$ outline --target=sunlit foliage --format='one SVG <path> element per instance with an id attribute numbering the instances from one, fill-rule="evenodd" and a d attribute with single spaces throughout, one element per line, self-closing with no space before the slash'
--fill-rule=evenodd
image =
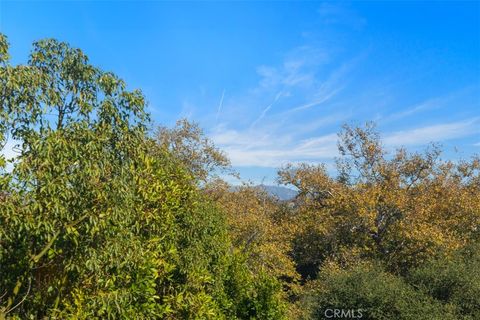
<path id="1" fill-rule="evenodd" d="M 161 147 L 169 150 L 173 156 L 177 158 L 179 162 L 183 164 L 185 169 L 189 170 L 196 179 L 203 183 L 214 178 L 218 178 L 218 174 L 225 173 L 233 173 L 230 167 L 230 162 L 226 155 L 213 144 L 205 135 L 203 131 L 197 123 L 189 121 L 185 119 L 178 120 L 174 128 L 169 128 L 161 126 L 157 129 L 156 136 L 157 142 Z"/>
<path id="2" fill-rule="evenodd" d="M 283 317 L 283 305 L 278 281 L 265 273 L 254 274 L 248 270 L 244 255 L 231 246 L 223 216 L 198 190 L 195 176 L 180 163 L 178 155 L 148 136 L 148 115 L 145 111 L 145 100 L 140 90 L 129 91 L 122 80 L 89 64 L 87 57 L 79 50 L 52 39 L 35 42 L 28 65 L 11 66 L 8 62 L 6 37 L 0 38 L 1 76 L 1 142 L 16 141 L 18 153 L 9 165 L 2 156 L 0 211 L 0 318 L 103 319 L 213 318 L 218 319 L 250 318 L 275 319 Z"/>
<path id="3" fill-rule="evenodd" d="M 7 38 L 0 34 L 0 252 L 0 319 L 323 319 L 327 309 L 360 310 L 364 319 L 476 319 L 480 317 L 480 160 L 478 156 L 465 160 L 443 160 L 440 146 L 432 145 L 422 152 L 410 152 L 403 148 L 395 150 L 385 147 L 373 124 L 362 126 L 345 126 L 339 135 L 339 154 L 334 171 L 324 165 L 300 164 L 286 166 L 279 171 L 278 181 L 299 191 L 295 199 L 282 202 L 255 185 L 232 186 L 221 180 L 221 174 L 232 173 L 228 159 L 206 136 L 198 124 L 182 119 L 173 128 L 161 127 L 153 134 L 144 96 L 140 90 L 129 90 L 125 82 L 112 73 L 94 67 L 83 52 L 57 40 L 49 39 L 35 42 L 28 63 L 14 66 L 10 64 Z M 15 145 L 6 157 L 5 145 Z"/>
<path id="4" fill-rule="evenodd" d="M 329 175 L 324 166 L 303 165 L 286 167 L 278 173 L 281 182 L 295 186 L 299 191 L 295 213 L 299 229 L 295 243 L 294 256 L 300 267 L 305 269 L 305 276 L 313 276 L 324 261 L 331 260 L 346 264 L 366 258 L 382 260 L 390 271 L 401 273 L 435 255 L 446 255 L 478 239 L 480 219 L 480 189 L 479 176 L 480 162 L 478 158 L 457 163 L 441 160 L 439 148 L 434 146 L 422 153 L 409 153 L 404 149 L 399 149 L 389 155 L 370 124 L 365 127 L 345 127 L 340 136 L 339 150 L 341 155 L 337 162 L 339 176 L 335 178 Z"/>
<path id="5" fill-rule="evenodd" d="M 295 222 L 292 256 L 303 279 L 307 280 L 299 302 L 307 311 L 302 317 L 314 319 L 324 318 L 327 308 L 363 309 L 363 319 L 474 319 L 479 316 L 480 306 L 478 301 L 480 272 L 478 264 L 478 252 L 480 217 L 480 162 L 478 157 L 457 162 L 441 160 L 440 147 L 433 145 L 422 153 L 410 153 L 402 148 L 390 153 L 382 144 L 379 135 L 371 123 L 363 127 L 345 126 L 339 137 L 340 156 L 337 160 L 337 177 L 332 176 L 325 167 L 305 164 L 284 167 L 279 173 L 279 180 L 298 189 L 299 193 L 291 213 Z"/>

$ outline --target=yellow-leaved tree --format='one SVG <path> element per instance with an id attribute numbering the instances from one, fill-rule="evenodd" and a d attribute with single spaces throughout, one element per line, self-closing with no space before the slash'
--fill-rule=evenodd
<path id="1" fill-rule="evenodd" d="M 282 183 L 295 186 L 299 191 L 294 214 L 298 230 L 294 242 L 294 257 L 305 276 L 313 276 L 325 261 L 334 260 L 341 264 L 353 263 L 366 258 L 379 259 L 393 272 L 402 273 L 436 255 L 448 255 L 470 243 L 478 240 L 480 220 L 480 161 L 477 156 L 468 161 L 455 162 L 441 160 L 439 147 L 433 145 L 422 153 L 410 153 L 401 147 L 389 155 L 372 123 L 364 127 L 345 127 L 339 135 L 339 146 L 340 156 L 337 160 L 338 177 L 332 177 L 323 166 L 303 164 L 296 166 L 288 166 L 279 172 L 279 178 Z"/>

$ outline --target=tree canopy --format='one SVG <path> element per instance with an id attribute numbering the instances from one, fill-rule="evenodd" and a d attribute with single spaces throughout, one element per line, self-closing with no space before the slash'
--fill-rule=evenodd
<path id="1" fill-rule="evenodd" d="M 224 219 L 212 203 L 199 192 L 195 177 L 168 148 L 148 136 L 147 129 L 150 124 L 143 94 L 138 90 L 128 90 L 126 84 L 115 75 L 92 66 L 84 52 L 52 39 L 35 42 L 28 64 L 15 66 L 9 64 L 6 38 L 1 36 L 1 84 L 0 88 L 2 143 L 9 139 L 18 142 L 19 154 L 10 162 L 14 169 L 8 170 L 4 156 L 2 160 L 0 211 L 0 318 L 79 318 L 84 319 L 131 318 L 281 318 L 283 313 L 280 286 L 276 279 L 265 274 L 249 272 L 243 255 L 231 246 Z"/>
<path id="2" fill-rule="evenodd" d="M 279 169 L 278 182 L 299 191 L 294 199 L 285 201 L 276 198 L 254 185 L 230 186 L 218 173 L 232 172 L 227 156 L 210 141 L 198 124 L 182 119 L 172 128 L 160 126 L 154 133 L 143 92 L 129 88 L 120 78 L 93 65 L 82 51 L 52 38 L 34 42 L 28 63 L 11 65 L 7 37 L 0 34 L 0 202 L 0 319 L 330 319 L 326 311 L 339 310 L 345 315 L 361 315 L 365 319 L 476 319 L 480 317 L 480 160 L 478 156 L 465 160 L 443 160 L 440 146 L 432 145 L 422 152 L 411 152 L 404 148 L 390 150 L 383 145 L 381 136 L 372 123 L 359 126 L 345 125 L 340 132 L 335 172 L 311 163 L 291 164 Z M 14 146 L 14 157 L 3 153 L 7 143 Z"/>

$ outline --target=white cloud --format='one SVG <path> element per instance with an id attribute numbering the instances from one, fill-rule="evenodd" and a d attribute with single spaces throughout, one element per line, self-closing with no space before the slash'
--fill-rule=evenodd
<path id="1" fill-rule="evenodd" d="M 242 132 L 231 130 L 223 132 L 218 132 L 211 136 L 212 140 L 226 152 L 234 166 L 249 166 L 272 167 L 279 167 L 289 162 L 305 161 L 309 162 L 321 159 L 333 158 L 337 153 L 337 148 L 336 144 L 337 138 L 336 134 L 330 134 L 313 138 L 302 140 L 296 143 L 292 134 L 286 133 L 275 136 L 250 130 Z"/>
<path id="2" fill-rule="evenodd" d="M 238 115 L 214 127 L 209 134 L 214 143 L 226 152 L 234 166 L 247 166 L 278 167 L 288 162 L 314 162 L 333 158 L 337 153 L 337 134 L 325 134 L 326 126 L 345 119 L 345 113 L 329 115 L 321 109 L 313 107 L 327 103 L 345 87 L 346 78 L 361 56 L 342 63 L 337 63 L 328 67 L 332 70 L 326 77 L 321 67 L 328 62 L 326 51 L 306 46 L 293 50 L 279 66 L 262 66 L 257 69 L 260 79 L 258 86 L 249 92 L 244 104 L 238 103 L 234 109 L 231 104 L 233 99 L 225 107 Z M 241 119 L 240 110 L 246 111 L 244 117 L 252 118 L 252 113 L 258 112 L 257 116 L 247 124 Z M 259 110 L 257 105 L 263 102 L 264 107 Z M 304 104 L 297 106 L 300 100 Z"/>
<path id="3" fill-rule="evenodd" d="M 359 60 L 363 59 L 364 54 L 362 54 L 342 64 L 331 72 L 329 76 L 324 80 L 317 79 L 316 82 L 311 99 L 307 102 L 297 107 L 290 109 L 288 113 L 303 111 L 322 104 L 330 100 L 343 90 L 346 86 L 347 81 L 346 77 L 357 64 Z"/>
<path id="4" fill-rule="evenodd" d="M 384 141 L 387 145 L 394 146 L 407 145 L 420 145 L 432 142 L 437 142 L 459 138 L 471 135 L 480 132 L 479 120 L 480 118 L 476 118 L 467 120 L 455 122 L 439 124 L 408 130 L 400 131 L 387 135 Z"/>
<path id="5" fill-rule="evenodd" d="M 257 73 L 260 77 L 259 86 L 251 91 L 257 93 L 267 91 L 281 91 L 288 92 L 289 89 L 296 88 L 307 88 L 316 84 L 316 73 L 318 68 L 325 65 L 329 62 L 329 52 L 322 47 L 300 46 L 290 51 L 285 57 L 282 63 L 277 66 L 270 66 L 262 65 L 257 68 Z"/>
<path id="6" fill-rule="evenodd" d="M 430 98 L 419 103 L 411 107 L 405 109 L 399 112 L 394 113 L 384 117 L 380 117 L 382 123 L 390 122 L 399 120 L 425 111 L 429 111 L 450 106 L 451 108 L 453 103 L 458 104 L 461 99 L 467 97 L 477 90 L 477 86 L 468 86 L 455 91 L 454 91 L 442 96 Z"/>
<path id="7" fill-rule="evenodd" d="M 400 112 L 394 113 L 382 120 L 384 122 L 394 121 L 399 120 L 417 113 L 426 110 L 430 109 L 435 108 L 443 104 L 443 103 L 442 99 L 436 98 L 432 98 L 412 107 Z"/>
<path id="8" fill-rule="evenodd" d="M 329 110 L 335 97 L 347 86 L 348 79 L 364 54 L 351 58 L 333 56 L 331 46 L 320 45 L 316 41 L 316 45 L 306 45 L 295 48 L 285 55 L 283 61 L 276 65 L 260 65 L 256 70 L 259 77 L 257 85 L 241 95 L 231 96 L 224 100 L 222 95 L 221 102 L 214 117 L 215 122 L 211 121 L 211 130 L 207 133 L 213 142 L 228 154 L 233 166 L 245 166 L 278 167 L 288 162 L 297 162 L 301 161 L 313 163 L 330 160 L 337 154 L 337 135 L 332 133 L 332 124 L 338 124 L 351 116 L 351 109 L 342 108 L 342 113 L 338 110 Z M 221 108 L 222 116 L 220 123 L 218 113 Z"/>
<path id="9" fill-rule="evenodd" d="M 342 90 L 342 86 L 337 88 L 333 88 L 335 89 L 329 91 L 323 90 L 321 89 L 318 94 L 320 97 L 317 99 L 306 103 L 302 105 L 289 110 L 289 113 L 294 112 L 303 111 L 322 104 L 328 101 L 329 100 Z"/>
<path id="10" fill-rule="evenodd" d="M 218 132 L 212 136 L 213 141 L 222 148 L 229 156 L 234 166 L 280 167 L 287 163 L 310 162 L 308 163 L 328 162 L 338 155 L 337 144 L 337 133 L 332 133 L 305 139 L 296 139 L 295 133 L 285 133 L 277 135 L 268 134 L 253 130 L 247 130 L 242 132 L 231 130 L 222 132 Z M 395 132 L 385 136 L 384 142 L 388 146 L 409 146 L 426 144 L 432 142 L 439 142 L 468 136 L 473 134 L 480 133 L 479 118 L 468 120 L 439 124 Z"/>
<path id="11" fill-rule="evenodd" d="M 291 124 L 289 128 L 290 131 L 295 133 L 300 136 L 305 135 L 309 135 L 319 130 L 320 129 L 333 124 L 339 124 L 345 121 L 352 116 L 352 113 L 347 110 L 344 110 L 340 113 L 335 113 L 324 116 L 323 117 L 315 118 L 310 121 L 305 121 L 305 120 L 300 123 Z"/>

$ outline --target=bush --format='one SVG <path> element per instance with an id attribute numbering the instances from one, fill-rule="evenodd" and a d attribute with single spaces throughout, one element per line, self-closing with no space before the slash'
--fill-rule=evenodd
<path id="1" fill-rule="evenodd" d="M 400 278 L 385 272 L 379 265 L 363 263 L 346 270 L 339 269 L 336 265 L 329 265 L 322 269 L 317 280 L 312 281 L 308 286 L 307 294 L 303 298 L 303 303 L 309 307 L 309 315 L 305 318 L 314 319 L 328 319 L 334 309 L 354 312 L 363 319 L 455 319 L 450 309 L 432 298 L 409 285 Z"/>
<path id="2" fill-rule="evenodd" d="M 413 285 L 436 299 L 454 308 L 458 319 L 480 319 L 480 246 L 474 245 L 454 254 L 453 257 L 445 259 L 435 259 L 428 262 L 424 265 L 412 271 L 407 280 Z"/>

